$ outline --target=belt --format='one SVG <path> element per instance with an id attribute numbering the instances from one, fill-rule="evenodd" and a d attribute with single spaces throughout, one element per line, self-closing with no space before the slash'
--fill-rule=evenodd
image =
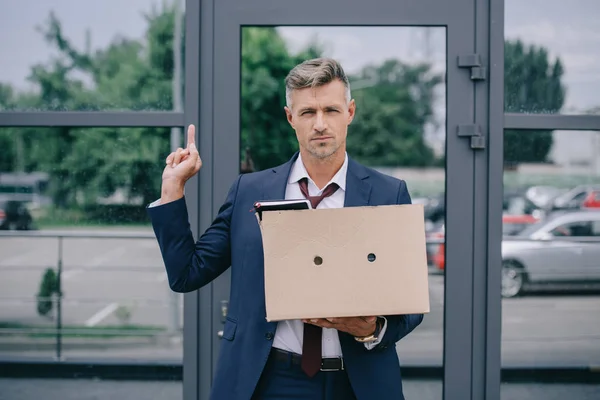
<path id="1" fill-rule="evenodd" d="M 272 348 L 271 355 L 275 360 L 280 361 L 286 362 L 291 361 L 292 364 L 300 365 L 302 356 L 298 354 L 290 352 L 276 348 Z M 333 358 L 322 358 L 321 362 L 321 366 L 320 370 L 326 372 L 341 371 L 345 370 L 344 362 L 342 357 L 337 357 Z"/>

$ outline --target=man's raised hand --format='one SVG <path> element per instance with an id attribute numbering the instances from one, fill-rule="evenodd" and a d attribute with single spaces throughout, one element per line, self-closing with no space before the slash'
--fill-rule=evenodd
<path id="1" fill-rule="evenodd" d="M 180 148 L 170 154 L 166 159 L 166 165 L 163 171 L 162 177 L 161 200 L 161 205 L 183 197 L 185 183 L 199 171 L 202 165 L 202 162 L 195 144 L 195 125 L 189 125 L 187 133 L 187 147 L 184 149 Z"/>
<path id="2" fill-rule="evenodd" d="M 173 180 L 182 185 L 199 171 L 202 165 L 202 162 L 195 144 L 195 125 L 189 125 L 187 133 L 187 146 L 185 149 L 179 148 L 170 154 L 166 159 L 166 165 L 164 169 L 162 177 L 163 181 L 168 180 Z"/>

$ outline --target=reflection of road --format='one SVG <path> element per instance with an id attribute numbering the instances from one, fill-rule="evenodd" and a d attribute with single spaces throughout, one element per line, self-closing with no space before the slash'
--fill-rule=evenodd
<path id="1" fill-rule="evenodd" d="M 504 366 L 600 366 L 600 319 L 597 315 L 600 308 L 600 294 L 584 295 L 528 296 L 521 298 L 507 299 L 503 300 L 502 343 L 502 360 Z M 443 275 L 430 275 L 430 287 L 431 313 L 426 316 L 421 326 L 398 344 L 398 351 L 403 363 L 408 365 L 431 364 L 442 365 L 443 341 Z"/>
<path id="2" fill-rule="evenodd" d="M 65 294 L 64 323 L 70 325 L 104 326 L 118 324 L 119 305 L 131 308 L 131 324 L 168 326 L 171 321 L 170 295 L 158 246 L 154 239 L 65 239 L 63 289 Z M 581 296 L 571 295 L 549 296 L 545 295 L 503 300 L 503 357 L 505 365 L 600 365 L 600 319 L 596 316 L 600 307 L 600 295 Z M 55 266 L 57 257 L 56 239 L 0 238 L 0 323 L 13 322 L 52 326 L 52 322 L 37 315 L 34 301 L 43 269 L 34 267 Z M 443 343 L 443 275 L 430 275 L 431 311 L 415 331 L 399 343 L 398 349 L 403 365 L 441 364 Z M 147 341 L 136 345 L 126 343 L 114 348 L 85 347 L 80 344 L 74 349 L 64 348 L 69 355 L 147 358 L 181 359 L 182 350 L 179 343 L 154 343 L 149 345 Z M 0 346 L 0 354 L 8 354 L 9 346 Z M 51 347 L 44 351 L 52 355 Z"/>
<path id="3" fill-rule="evenodd" d="M 117 317 L 123 309 L 130 310 L 132 324 L 168 326 L 169 322 L 169 305 L 170 295 L 160 253 L 155 239 L 104 239 L 68 238 L 64 240 L 62 287 L 64 295 L 63 310 L 63 324 L 97 326 L 120 323 Z M 0 321 L 50 325 L 50 321 L 37 315 L 34 301 L 44 269 L 48 267 L 56 268 L 58 255 L 57 239 L 43 238 L 0 238 Z M 150 234 L 152 230 L 146 229 L 140 233 Z"/>

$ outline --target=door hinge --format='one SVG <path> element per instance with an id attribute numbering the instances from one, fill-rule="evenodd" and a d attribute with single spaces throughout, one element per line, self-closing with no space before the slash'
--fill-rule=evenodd
<path id="1" fill-rule="evenodd" d="M 470 68 L 471 72 L 470 79 L 475 81 L 484 80 L 486 79 L 486 68 L 482 64 L 481 56 L 478 54 L 468 54 L 464 55 L 458 55 L 458 66 L 461 68 Z"/>
<path id="2" fill-rule="evenodd" d="M 473 149 L 485 149 L 485 138 L 482 134 L 480 125 L 474 124 L 464 124 L 457 126 L 457 135 L 460 137 L 470 137 L 470 147 Z"/>

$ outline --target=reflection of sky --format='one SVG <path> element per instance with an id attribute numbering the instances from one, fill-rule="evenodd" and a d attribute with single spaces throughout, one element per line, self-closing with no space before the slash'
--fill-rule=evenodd
<path id="1" fill-rule="evenodd" d="M 84 50 L 86 29 L 90 29 L 92 50 L 106 47 L 117 35 L 134 39 L 143 38 L 146 23 L 143 13 L 150 11 L 152 2 L 147 0 L 103 0 L 99 1 L 81 0 L 0 0 L 0 56 L 0 81 L 9 83 L 18 88 L 29 88 L 29 84 L 26 80 L 32 66 L 38 63 L 47 63 L 56 51 L 50 48 L 36 28 L 45 24 L 52 10 L 62 24 L 63 34 L 80 50 Z"/>
<path id="2" fill-rule="evenodd" d="M 597 95 L 600 91 L 600 0 L 573 0 L 569 1 L 559 0 L 505 0 L 505 38 L 511 39 L 519 38 L 530 44 L 542 45 L 548 49 L 552 58 L 560 56 L 565 68 L 565 74 L 563 80 L 567 88 L 567 98 L 563 108 L 564 112 L 573 113 L 600 106 L 600 100 Z"/>
<path id="3" fill-rule="evenodd" d="M 366 64 L 379 64 L 387 59 L 395 58 L 412 63 L 423 61 L 428 61 L 433 64 L 438 72 L 445 70 L 445 28 L 389 27 L 282 27 L 278 29 L 290 45 L 291 51 L 295 52 L 301 48 L 308 42 L 315 39 L 320 43 L 325 44 L 325 55 L 338 59 L 343 65 L 347 73 L 352 74 L 357 72 Z"/>
<path id="4" fill-rule="evenodd" d="M 416 27 L 280 27 L 279 31 L 289 44 L 291 52 L 296 52 L 302 48 L 308 43 L 315 40 L 324 46 L 324 55 L 338 60 L 344 68 L 347 74 L 356 74 L 367 64 L 377 65 L 388 59 L 399 59 L 410 64 L 425 62 L 432 64 L 432 70 L 439 74 L 444 74 L 446 69 L 445 50 L 446 35 L 445 28 L 441 27 L 420 28 Z M 425 126 L 425 138 L 435 149 L 440 155 L 443 151 L 442 147 L 445 135 L 445 84 L 437 86 L 433 105 L 435 125 Z M 359 107 L 356 113 L 360 113 Z"/>
<path id="5" fill-rule="evenodd" d="M 80 49 L 85 46 L 85 32 L 88 27 L 92 34 L 92 49 L 103 48 L 117 35 L 133 38 L 142 38 L 146 23 L 142 14 L 151 10 L 153 3 L 160 7 L 162 0 L 106 0 L 98 1 L 66 0 L 0 0 L 0 56 L 0 80 L 22 89 L 29 87 L 26 79 L 32 65 L 39 62 L 47 62 L 53 53 L 35 27 L 44 22 L 52 9 L 63 23 L 64 34 Z M 598 18 L 600 14 L 600 0 L 574 0 L 567 2 L 563 0 L 506 0 L 506 38 L 520 37 L 528 43 L 536 43 L 549 48 L 552 56 L 561 55 L 566 69 L 564 80 L 568 88 L 566 110 L 575 109 L 579 111 L 600 105 L 597 95 L 600 91 L 600 32 Z M 320 39 L 329 44 L 328 53 L 342 61 L 349 73 L 354 72 L 366 63 L 380 62 L 389 57 L 396 57 L 406 60 L 417 60 L 428 55 L 424 30 L 403 28 L 332 28 L 286 28 L 281 31 L 294 49 L 311 38 L 311 34 L 318 33 Z M 430 59 L 437 61 L 443 60 L 444 32 L 431 30 L 430 38 Z"/>

